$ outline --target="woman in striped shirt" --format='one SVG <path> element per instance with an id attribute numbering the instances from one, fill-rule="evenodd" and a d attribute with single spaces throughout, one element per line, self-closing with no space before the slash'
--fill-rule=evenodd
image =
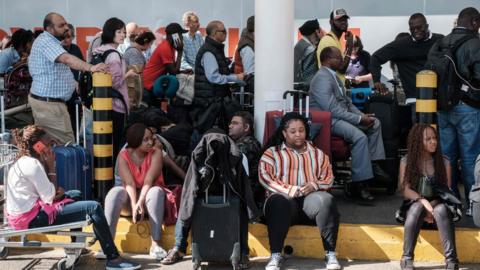
<path id="1" fill-rule="evenodd" d="M 326 254 L 325 258 L 327 269 L 340 269 L 341 267 L 336 257 L 335 252 L 339 223 L 339 214 L 332 195 L 326 192 L 331 186 L 334 178 L 328 156 L 310 142 L 306 140 L 309 133 L 309 126 L 307 120 L 298 113 L 292 112 L 284 116 L 276 133 L 269 144 L 271 146 L 264 152 L 259 165 L 259 180 L 267 191 L 267 199 L 264 206 L 264 212 L 268 229 L 271 257 L 265 270 L 279 270 L 283 260 L 281 253 L 289 228 L 291 224 L 312 224 L 314 219 L 319 229 Z"/>

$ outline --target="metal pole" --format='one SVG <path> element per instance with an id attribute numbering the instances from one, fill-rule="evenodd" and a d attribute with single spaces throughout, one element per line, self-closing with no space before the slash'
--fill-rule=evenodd
<path id="1" fill-rule="evenodd" d="M 436 128 L 437 118 L 437 77 L 436 73 L 430 70 L 424 70 L 417 73 L 416 78 L 417 95 L 416 98 L 416 123 L 429 124 L 435 128 Z"/>
<path id="2" fill-rule="evenodd" d="M 103 202 L 107 193 L 113 185 L 113 140 L 112 136 L 113 132 L 112 113 L 113 109 L 112 98 L 112 75 L 105 73 L 93 73 L 93 87 L 94 91 L 93 102 L 93 138 L 94 174 L 94 196 L 98 201 Z"/>

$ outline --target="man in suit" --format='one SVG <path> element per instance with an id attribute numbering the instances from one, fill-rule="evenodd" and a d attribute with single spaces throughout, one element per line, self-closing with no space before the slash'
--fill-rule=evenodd
<path id="1" fill-rule="evenodd" d="M 338 48 L 332 46 L 324 49 L 320 55 L 321 67 L 311 81 L 309 93 L 311 98 L 309 107 L 332 112 L 332 134 L 343 138 L 351 145 L 352 167 L 352 178 L 353 190 L 358 191 L 357 195 L 360 203 L 371 204 L 374 198 L 368 190 L 367 181 L 372 179 L 375 175 L 378 180 L 387 178 L 388 182 L 388 176 L 380 167 L 376 161 L 385 160 L 385 155 L 381 129 L 381 122 L 371 114 L 364 114 L 353 105 L 351 100 L 346 94 L 345 88 L 343 84 L 336 74 L 337 70 L 343 66 L 343 58 L 341 52 Z"/>

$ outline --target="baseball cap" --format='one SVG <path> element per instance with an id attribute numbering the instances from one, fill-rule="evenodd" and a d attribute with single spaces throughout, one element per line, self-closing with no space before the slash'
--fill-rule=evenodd
<path id="1" fill-rule="evenodd" d="M 184 29 L 179 25 L 181 24 L 175 23 L 171 23 L 166 26 L 165 31 L 166 34 L 169 35 L 176 33 L 186 33 L 189 31 Z"/>
<path id="2" fill-rule="evenodd" d="M 331 12 L 330 17 L 330 19 L 335 20 L 337 20 L 343 17 L 347 17 L 347 19 L 351 19 L 350 18 L 345 10 L 346 9 L 340 8 L 342 9 L 335 9 Z"/>

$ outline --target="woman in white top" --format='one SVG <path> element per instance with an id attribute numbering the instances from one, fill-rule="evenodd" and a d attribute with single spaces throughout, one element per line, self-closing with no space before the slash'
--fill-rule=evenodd
<path id="1" fill-rule="evenodd" d="M 88 214 L 93 224 L 94 232 L 107 257 L 106 269 L 140 269 L 140 264 L 127 261 L 121 258 L 111 236 L 107 222 L 101 205 L 95 201 L 82 201 L 74 202 L 70 198 L 65 198 L 63 188 L 56 188 L 55 157 L 45 132 L 39 126 L 31 125 L 21 129 L 14 130 L 12 134 L 19 150 L 17 159 L 8 172 L 7 191 L 7 204 L 6 209 L 9 225 L 16 229 L 24 229 L 64 224 L 84 220 Z"/>

